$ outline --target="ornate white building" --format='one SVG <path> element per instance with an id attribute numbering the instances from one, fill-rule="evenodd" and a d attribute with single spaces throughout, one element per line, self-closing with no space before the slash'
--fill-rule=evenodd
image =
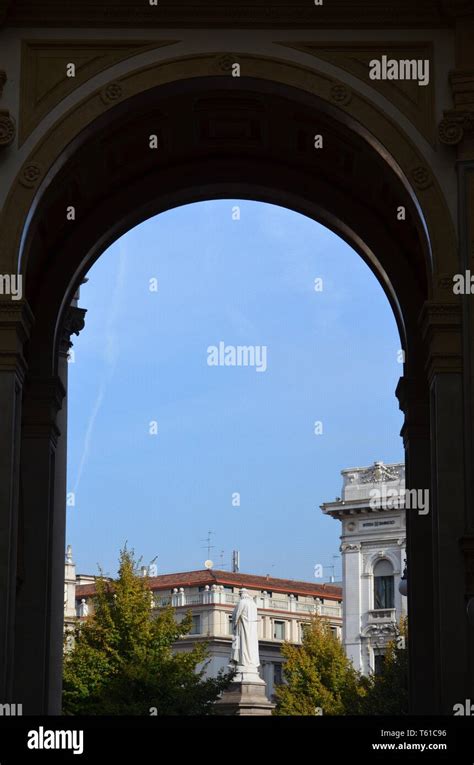
<path id="1" fill-rule="evenodd" d="M 321 504 L 322 512 L 342 522 L 341 543 L 344 605 L 343 620 L 343 640 L 346 652 L 356 668 L 366 674 L 377 672 L 385 652 L 387 643 L 396 633 L 396 627 L 402 616 L 406 614 L 406 597 L 399 593 L 399 584 L 404 572 L 406 539 L 405 512 L 405 469 L 402 463 L 386 465 L 382 462 L 375 462 L 373 466 L 346 469 L 341 471 L 343 478 L 342 496 L 335 501 Z"/>
<path id="2" fill-rule="evenodd" d="M 207 643 L 209 659 L 206 669 L 206 676 L 216 676 L 220 669 L 227 669 L 230 661 L 232 636 L 231 615 L 239 596 L 240 588 L 245 587 L 255 599 L 258 610 L 258 629 L 261 677 L 265 680 L 267 696 L 271 699 L 276 686 L 282 682 L 283 660 L 281 648 L 284 641 L 301 644 L 303 632 L 313 613 L 327 618 L 335 635 L 342 638 L 342 589 L 336 585 L 315 583 L 209 569 L 156 576 L 148 578 L 156 609 L 171 604 L 176 610 L 176 617 L 179 621 L 191 610 L 193 623 L 191 634 L 182 637 L 175 646 L 176 651 L 190 650 L 198 641 Z M 66 575 L 65 624 L 69 625 L 93 612 L 94 577 L 76 576 L 70 546 L 66 558 Z"/>

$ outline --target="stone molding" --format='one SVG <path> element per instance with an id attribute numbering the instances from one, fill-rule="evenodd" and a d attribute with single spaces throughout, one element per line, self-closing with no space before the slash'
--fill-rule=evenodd
<path id="1" fill-rule="evenodd" d="M 23 40 L 21 52 L 21 75 L 19 121 L 19 143 L 20 147 L 45 116 L 63 99 L 83 84 L 106 69 L 127 59 L 145 52 L 176 44 L 179 40 L 87 39 L 39 39 Z M 66 76 L 66 67 L 68 63 L 74 63 L 76 67 L 76 77 Z"/>
<path id="2" fill-rule="evenodd" d="M 116 27 L 221 29 L 258 28 L 297 28 L 301 29 L 333 27 L 338 28 L 448 28 L 454 25 L 456 16 L 473 12 L 468 0 L 442 0 L 442 6 L 435 0 L 379 0 L 375 3 L 368 0 L 332 0 L 317 8 L 311 1 L 295 0 L 291 2 L 279 2 L 275 0 L 244 0 L 238 4 L 226 0 L 160 0 L 157 8 L 145 3 L 138 3 L 131 0 L 97 0 L 85 8 L 81 0 L 69 0 L 68 4 L 59 0 L 23 0 L 22 4 L 12 3 L 6 19 L 11 26 L 43 27 Z M 1 9 L 7 0 L 0 0 L 0 24 L 6 15 Z"/>
<path id="3" fill-rule="evenodd" d="M 244 76 L 268 80 L 304 90 L 334 105 L 371 132 L 398 164 L 422 207 L 432 242 L 434 268 L 449 272 L 449 262 L 456 258 L 455 230 L 442 191 L 436 179 L 428 171 L 424 172 L 423 160 L 417 149 L 398 124 L 389 118 L 371 101 L 338 81 L 310 68 L 268 57 L 236 53 Z M 23 166 L 5 202 L 1 236 L 5 244 L 4 252 L 19 253 L 21 230 L 39 183 L 65 146 L 71 143 L 78 134 L 106 111 L 114 106 L 116 101 L 104 103 L 102 87 L 73 106 L 67 113 L 63 114 L 33 149 Z M 160 85 L 195 77 L 215 75 L 216 64 L 225 54 L 221 52 L 211 55 L 200 55 L 168 60 L 148 65 L 113 81 L 122 88 L 128 98 Z M 343 99 L 339 90 L 335 91 L 335 85 L 344 87 Z M 219 76 L 230 77 L 228 73 L 221 71 Z M 351 97 L 347 98 L 346 89 Z"/>
<path id="4" fill-rule="evenodd" d="M 25 344 L 30 336 L 34 320 L 30 307 L 26 301 L 12 302 L 14 301 L 0 300 L 0 373 L 6 371 L 15 371 L 23 383 L 27 367 L 23 352 Z"/>
<path id="5" fill-rule="evenodd" d="M 432 78 L 426 87 L 419 87 L 416 81 L 402 80 L 371 80 L 369 76 L 369 61 L 387 54 L 388 58 L 405 59 L 429 59 L 431 70 L 433 65 L 433 46 L 431 42 L 391 41 L 366 41 L 362 42 L 346 41 L 284 41 L 277 44 L 311 55 L 318 59 L 325 61 L 349 73 L 374 89 L 395 105 L 415 126 L 424 137 L 433 144 L 435 143 L 435 86 Z"/>
<path id="6" fill-rule="evenodd" d="M 49 438 L 54 447 L 56 447 L 60 433 L 57 423 L 57 415 L 62 406 L 66 394 L 66 390 L 59 376 L 53 376 L 46 378 L 33 378 L 28 381 L 28 394 L 25 398 L 25 402 L 23 410 L 23 431 L 26 437 L 39 438 Z"/>
<path id="7" fill-rule="evenodd" d="M 444 302 L 426 301 L 420 317 L 420 325 L 423 337 L 427 347 L 427 356 L 426 369 L 429 381 L 433 379 L 434 375 L 440 373 L 461 373 L 463 366 L 462 333 L 462 309 L 459 301 Z"/>

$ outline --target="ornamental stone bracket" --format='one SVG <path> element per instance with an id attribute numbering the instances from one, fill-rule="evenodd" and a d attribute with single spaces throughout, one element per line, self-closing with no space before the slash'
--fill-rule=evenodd
<path id="1" fill-rule="evenodd" d="M 63 324 L 60 343 L 60 351 L 67 354 L 73 344 L 72 339 L 72 335 L 78 336 L 84 327 L 85 325 L 85 316 L 88 310 L 74 306 L 70 306 L 67 311 Z"/>
<path id="2" fill-rule="evenodd" d="M 428 387 L 425 388 L 418 378 L 404 376 L 399 379 L 396 389 L 395 394 L 399 402 L 399 408 L 405 415 L 401 433 L 406 448 L 410 439 L 428 439 L 429 435 L 430 413 Z"/>
<path id="3" fill-rule="evenodd" d="M 12 144 L 16 136 L 16 125 L 8 110 L 2 109 L 0 111 L 0 151 L 6 148 Z M 0 70 L 0 99 L 3 94 L 3 89 L 7 79 L 5 70 Z"/>
<path id="4" fill-rule="evenodd" d="M 0 151 L 11 145 L 15 139 L 16 135 L 16 125 L 8 110 L 0 110 Z"/>
<path id="5" fill-rule="evenodd" d="M 439 139 L 444 145 L 456 146 L 465 141 L 474 141 L 474 70 L 457 70 L 451 72 L 449 76 L 454 105 L 453 109 L 444 111 L 444 119 L 440 122 L 438 130 Z"/>

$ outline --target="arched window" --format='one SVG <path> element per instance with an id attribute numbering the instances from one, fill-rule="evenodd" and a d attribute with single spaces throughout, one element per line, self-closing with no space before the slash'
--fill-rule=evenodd
<path id="1" fill-rule="evenodd" d="M 388 560 L 384 559 L 378 561 L 374 568 L 374 609 L 392 609 L 395 607 L 394 602 L 394 581 L 393 568 L 391 564 Z"/>

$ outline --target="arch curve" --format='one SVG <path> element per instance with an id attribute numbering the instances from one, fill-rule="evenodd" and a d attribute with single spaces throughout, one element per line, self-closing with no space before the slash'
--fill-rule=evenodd
<path id="1" fill-rule="evenodd" d="M 40 317 L 34 333 L 47 333 L 55 349 L 60 319 L 83 273 L 113 240 L 147 217 L 182 203 L 226 196 L 249 198 L 280 204 L 313 217 L 335 231 L 356 249 L 379 279 L 393 309 L 406 355 L 407 369 L 424 359 L 416 328 L 422 304 L 437 291 L 436 272 L 450 273 L 455 270 L 456 249 L 452 223 L 439 186 L 408 137 L 365 97 L 321 73 L 290 63 L 246 54 L 237 56 L 245 75 L 235 81 L 222 66 L 222 56 L 193 56 L 150 65 L 106 85 L 76 104 L 36 146 L 20 172 L 5 205 L 2 225 L 4 246 L 11 271 L 19 267 L 25 278 L 27 299 L 34 313 L 38 298 L 47 294 L 49 310 Z M 63 213 L 68 200 L 79 200 L 77 222 L 69 226 Z M 145 142 L 155 129 L 160 146 L 155 158 Z M 318 153 L 312 142 L 316 131 L 325 138 L 325 150 Z M 54 351 L 38 373 L 54 374 Z M 408 219 L 401 225 L 396 219 L 396 208 L 404 205 Z M 55 296 L 48 280 L 54 270 Z"/>

